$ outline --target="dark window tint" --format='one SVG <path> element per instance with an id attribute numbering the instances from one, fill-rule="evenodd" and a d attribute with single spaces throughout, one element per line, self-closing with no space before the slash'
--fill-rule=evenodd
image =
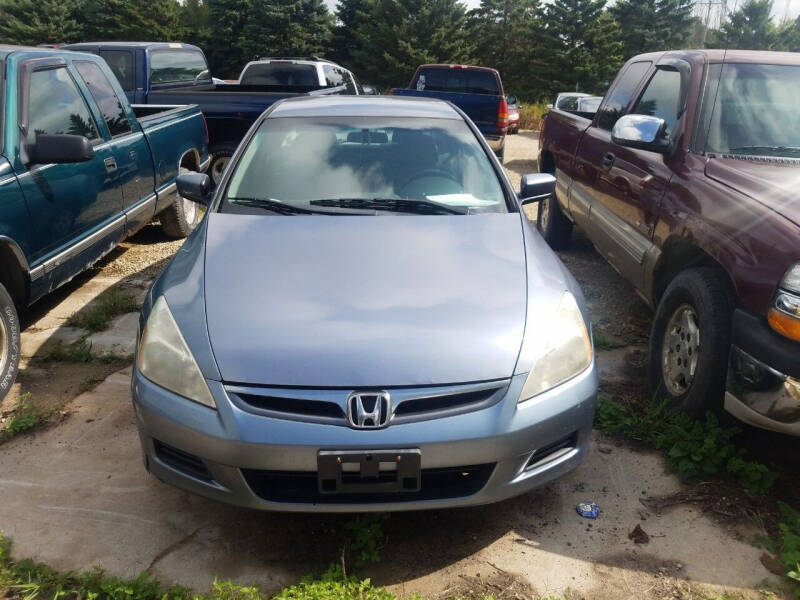
<path id="1" fill-rule="evenodd" d="M 323 72 L 325 77 L 326 85 L 332 87 L 343 85 L 345 84 L 343 71 L 330 65 L 325 65 L 323 68 Z"/>
<path id="2" fill-rule="evenodd" d="M 75 61 L 75 66 L 101 111 L 112 136 L 124 134 L 131 131 L 131 127 L 120 100 L 114 90 L 111 84 L 97 64 L 84 61 Z"/>
<path id="3" fill-rule="evenodd" d="M 266 63 L 254 63 L 248 66 L 243 73 L 239 83 L 245 85 L 290 86 L 300 86 L 319 87 L 319 82 L 316 67 L 312 65 L 278 61 Z"/>
<path id="4" fill-rule="evenodd" d="M 569 96 L 562 99 L 559 103 L 558 108 L 565 111 L 576 111 L 578 106 L 578 102 L 579 98 L 574 96 Z"/>
<path id="5" fill-rule="evenodd" d="M 621 76 L 612 89 L 603 107 L 599 112 L 598 122 L 598 126 L 607 130 L 611 130 L 618 119 L 624 112 L 631 100 L 633 95 L 647 70 L 651 67 L 651 62 L 637 62 L 630 65 Z"/>
<path id="6" fill-rule="evenodd" d="M 210 81 L 211 77 L 204 57 L 200 51 L 172 49 L 170 50 L 159 50 L 150 52 L 150 84 L 204 81 Z"/>
<path id="7" fill-rule="evenodd" d="M 76 84 L 66 68 L 57 68 L 37 71 L 31 73 L 28 106 L 28 123 L 27 141 L 33 144 L 38 134 L 66 134 L 81 135 L 91 140 L 99 138 L 98 130 L 87 105 Z"/>
<path id="8" fill-rule="evenodd" d="M 99 54 L 107 63 L 118 80 L 123 90 L 127 92 L 135 90 L 134 89 L 133 56 L 131 52 L 114 50 L 100 50 Z"/>
<path id="9" fill-rule="evenodd" d="M 453 68 L 447 67 L 443 68 L 436 67 L 420 69 L 415 85 L 416 89 L 420 90 L 499 95 L 500 91 L 496 76 L 493 72 L 481 70 Z"/>
<path id="10" fill-rule="evenodd" d="M 679 72 L 672 70 L 658 69 L 650 81 L 631 112 L 635 114 L 640 114 L 658 117 L 664 120 L 666 124 L 666 132 L 669 137 L 677 123 L 680 98 L 680 89 L 681 85 Z"/>

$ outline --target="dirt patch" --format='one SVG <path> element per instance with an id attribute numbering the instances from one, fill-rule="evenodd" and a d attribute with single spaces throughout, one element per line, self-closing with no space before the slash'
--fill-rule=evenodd
<path id="1" fill-rule="evenodd" d="M 150 225 L 145 227 L 133 237 L 122 243 L 91 270 L 93 274 L 150 280 L 154 279 L 164 268 L 168 262 L 181 246 L 184 240 L 169 240 L 163 233 L 158 225 Z"/>

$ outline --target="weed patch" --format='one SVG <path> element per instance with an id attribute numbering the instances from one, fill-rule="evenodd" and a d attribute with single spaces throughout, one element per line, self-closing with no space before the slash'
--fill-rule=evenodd
<path id="1" fill-rule="evenodd" d="M 47 357 L 48 359 L 60 362 L 86 363 L 96 360 L 106 363 L 120 362 L 121 363 L 130 363 L 133 358 L 110 352 L 97 353 L 93 352 L 91 344 L 84 337 L 71 344 L 57 343 L 50 351 Z"/>
<path id="2" fill-rule="evenodd" d="M 135 298 L 130 294 L 115 288 L 111 288 L 99 296 L 93 304 L 71 316 L 67 321 L 68 325 L 94 332 L 102 331 L 108 328 L 112 319 L 117 316 L 125 313 L 137 311 L 138 307 Z"/>
<path id="3" fill-rule="evenodd" d="M 593 330 L 592 334 L 593 342 L 595 349 L 600 350 L 609 350 L 617 348 L 621 346 L 620 344 L 616 342 L 612 339 L 607 336 L 602 332 L 597 330 Z"/>
<path id="4" fill-rule="evenodd" d="M 540 130 L 543 117 L 548 111 L 547 103 L 543 102 L 528 102 L 523 100 L 521 103 L 522 107 L 519 111 L 520 115 L 520 121 L 519 125 L 520 129 Z"/>
<path id="5" fill-rule="evenodd" d="M 42 421 L 42 417 L 37 409 L 29 402 L 30 394 L 25 394 L 19 398 L 12 417 L 8 422 L 5 429 L 6 435 L 13 436 L 27 431 L 33 428 Z"/>
<path id="6" fill-rule="evenodd" d="M 747 460 L 745 450 L 736 446 L 735 439 L 741 430 L 735 426 L 724 426 L 713 413 L 707 413 L 704 420 L 696 420 L 679 411 L 670 410 L 664 402 L 646 401 L 633 404 L 601 394 L 597 407 L 596 424 L 599 429 L 608 435 L 636 440 L 650 445 L 664 453 L 670 466 L 682 480 L 696 480 L 700 478 L 725 473 L 732 477 L 745 489 L 754 493 L 764 493 L 770 489 L 779 475 L 760 462 Z"/>
<path id="7" fill-rule="evenodd" d="M 354 560 L 354 566 L 361 567 L 380 561 L 380 550 L 384 543 L 385 537 L 383 526 L 389 515 L 373 515 L 369 514 L 359 516 L 347 523 L 346 528 L 353 535 L 350 544 L 350 553 Z"/>

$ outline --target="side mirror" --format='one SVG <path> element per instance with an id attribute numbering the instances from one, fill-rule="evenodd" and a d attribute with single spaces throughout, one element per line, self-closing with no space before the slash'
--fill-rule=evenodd
<path id="1" fill-rule="evenodd" d="M 368 84 L 363 84 L 365 85 L 362 85 L 363 94 L 366 95 L 378 95 L 378 93 L 377 89 L 373 86 Z"/>
<path id="2" fill-rule="evenodd" d="M 611 138 L 614 143 L 623 146 L 664 153 L 669 150 L 670 144 L 665 132 L 667 123 L 661 118 L 645 115 L 630 115 L 621 116 L 616 122 L 612 130 Z"/>
<path id="3" fill-rule="evenodd" d="M 212 182 L 209 176 L 203 173 L 191 172 L 193 173 L 184 173 L 179 175 L 176 180 L 178 193 L 181 197 L 200 204 L 208 205 L 210 201 L 212 188 Z"/>
<path id="4" fill-rule="evenodd" d="M 38 134 L 35 143 L 28 144 L 26 148 L 28 163 L 33 164 L 72 163 L 85 162 L 94 158 L 94 150 L 88 139 L 84 136 L 67 134 Z"/>
<path id="5" fill-rule="evenodd" d="M 549 110 L 554 108 L 554 106 L 551 102 L 550 104 L 547 104 L 547 109 L 549 109 Z"/>
<path id="6" fill-rule="evenodd" d="M 556 178 L 552 175 L 548 173 L 537 173 L 533 174 L 527 174 L 522 177 L 518 199 L 523 206 L 532 203 L 545 199 L 555 192 L 556 182 Z"/>

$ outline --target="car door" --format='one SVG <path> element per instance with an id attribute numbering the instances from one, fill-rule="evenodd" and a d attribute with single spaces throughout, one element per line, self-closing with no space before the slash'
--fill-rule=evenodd
<path id="1" fill-rule="evenodd" d="M 137 121 L 126 112 L 126 106 L 120 98 L 120 94 L 102 68 L 96 62 L 76 60 L 73 63 L 94 100 L 111 138 L 110 146 L 113 152 L 123 196 L 123 206 L 126 213 L 126 230 L 130 232 L 140 228 L 153 218 L 156 203 L 154 172 L 151 154 L 143 133 Z"/>
<path id="2" fill-rule="evenodd" d="M 611 140 L 611 131 L 618 118 L 628 112 L 629 105 L 641 106 L 660 101 L 652 94 L 664 92 L 664 87 L 669 85 L 671 75 L 664 80 L 660 70 L 653 71 L 651 62 L 638 62 L 630 65 L 598 113 L 593 126 L 588 129 L 581 141 L 576 161 L 576 178 L 580 180 L 570 197 L 570 207 L 602 255 L 638 288 L 643 284 L 643 268 L 646 255 L 653 245 L 651 240 L 660 201 L 671 173 L 660 154 L 619 146 Z M 641 96 L 637 93 L 645 80 L 649 80 Z M 651 85 L 652 77 L 657 77 L 655 85 Z M 679 80 L 676 92 L 681 93 Z"/>
<path id="3" fill-rule="evenodd" d="M 66 62 L 57 57 L 24 60 L 20 65 L 19 148 L 15 168 L 32 220 L 36 244 L 31 267 L 42 265 L 50 286 L 54 286 L 78 273 L 120 239 L 124 228 L 124 218 L 121 214 L 122 195 L 114 163 L 113 153 L 102 136 L 90 108 Z M 94 147 L 94 158 L 85 162 L 65 164 L 34 164 L 25 160 L 25 147 L 36 142 L 38 134 L 63 134 L 84 135 Z"/>

